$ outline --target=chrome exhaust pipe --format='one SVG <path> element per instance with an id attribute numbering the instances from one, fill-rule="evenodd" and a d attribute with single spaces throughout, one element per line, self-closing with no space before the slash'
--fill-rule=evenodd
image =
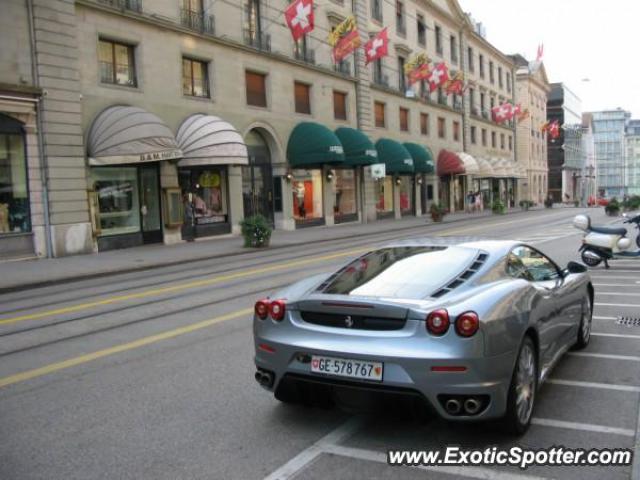
<path id="1" fill-rule="evenodd" d="M 460 412 L 462 407 L 460 401 L 456 399 L 450 399 L 445 402 L 445 409 L 449 415 L 458 415 Z"/>
<path id="2" fill-rule="evenodd" d="M 269 372 L 264 372 L 260 381 L 261 386 L 271 387 L 273 384 L 273 374 Z"/>
<path id="3" fill-rule="evenodd" d="M 481 407 L 481 403 L 476 399 L 474 398 L 467 398 L 464 402 L 464 409 L 466 413 L 470 415 L 474 415 L 478 413 Z"/>
<path id="4" fill-rule="evenodd" d="M 258 383 L 262 384 L 263 380 L 263 373 L 259 371 L 256 371 L 255 375 L 255 379 Z"/>

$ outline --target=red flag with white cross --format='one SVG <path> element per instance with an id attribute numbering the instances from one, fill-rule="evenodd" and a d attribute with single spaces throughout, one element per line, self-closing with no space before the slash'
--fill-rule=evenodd
<path id="1" fill-rule="evenodd" d="M 449 80 L 449 75 L 447 66 L 443 61 L 435 66 L 428 78 L 430 92 L 432 92 Z"/>
<path id="2" fill-rule="evenodd" d="M 368 64 L 378 59 L 388 55 L 388 39 L 387 28 L 385 28 L 381 31 L 367 42 L 366 42 L 364 47 L 365 51 L 365 55 L 366 59 L 365 64 Z"/>
<path id="3" fill-rule="evenodd" d="M 291 31 L 294 41 L 296 41 L 314 29 L 314 23 L 313 0 L 296 0 L 290 4 L 285 11 L 285 19 Z"/>

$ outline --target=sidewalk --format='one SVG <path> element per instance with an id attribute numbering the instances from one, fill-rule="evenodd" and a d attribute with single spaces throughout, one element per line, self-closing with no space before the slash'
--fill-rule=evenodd
<path id="1" fill-rule="evenodd" d="M 150 245 L 126 249 L 51 259 L 35 259 L 0 262 L 0 293 L 105 276 L 117 273 L 127 273 L 221 257 L 226 257 L 254 253 L 257 249 L 243 248 L 241 237 L 228 235 L 173 245 Z M 274 230 L 271 239 L 271 245 L 265 252 L 296 245 L 317 243 L 338 239 L 356 238 L 371 233 L 380 233 L 406 230 L 433 223 L 429 216 L 404 218 L 400 220 L 383 220 L 367 224 L 345 224 L 328 227 L 315 227 L 291 231 Z M 479 213 L 457 213 L 444 216 L 444 224 L 493 216 L 490 210 Z M 507 214 L 526 214 L 520 208 L 511 209 Z M 531 210 L 543 210 L 539 207 Z"/>

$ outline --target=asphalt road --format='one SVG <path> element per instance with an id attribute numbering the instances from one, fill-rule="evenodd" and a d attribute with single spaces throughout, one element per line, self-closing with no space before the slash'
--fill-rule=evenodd
<path id="1" fill-rule="evenodd" d="M 388 448 L 429 449 L 449 444 L 473 447 L 521 445 L 527 447 L 635 448 L 637 454 L 640 387 L 640 328 L 616 325 L 617 316 L 640 317 L 640 262 L 623 261 L 592 271 L 596 294 L 592 343 L 583 353 L 565 355 L 541 390 L 531 429 L 516 441 L 487 424 L 449 424 L 432 417 L 418 418 L 394 411 L 363 414 L 282 405 L 255 383 L 250 314 L 254 301 L 280 286 L 343 263 L 369 246 L 395 238 L 430 235 L 475 236 L 522 239 L 535 245 L 563 265 L 576 257 L 581 234 L 570 226 L 576 209 L 556 209 L 519 215 L 471 220 L 454 224 L 428 226 L 405 231 L 255 253 L 0 295 L 0 479 L 161 479 L 360 478 L 385 479 L 513 478 L 638 479 L 640 467 L 581 467 L 538 466 L 524 471 L 508 467 L 450 467 L 429 470 L 385 465 Z M 591 212 L 594 223 L 607 221 L 600 212 Z"/>

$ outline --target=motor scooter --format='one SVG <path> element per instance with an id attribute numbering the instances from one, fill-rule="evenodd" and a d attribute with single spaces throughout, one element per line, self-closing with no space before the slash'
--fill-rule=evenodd
<path id="1" fill-rule="evenodd" d="M 622 227 L 617 228 L 613 227 L 604 227 L 592 226 L 590 216 L 582 214 L 575 217 L 573 223 L 574 227 L 586 232 L 579 250 L 584 264 L 590 267 L 594 267 L 604 262 L 605 268 L 609 268 L 608 260 L 621 259 L 638 258 L 640 261 L 640 214 L 630 217 L 625 214 L 622 215 L 627 219 L 622 223 L 629 224 L 634 224 L 639 232 L 635 240 L 637 249 L 631 251 L 632 241 L 627 236 L 627 229 Z"/>

